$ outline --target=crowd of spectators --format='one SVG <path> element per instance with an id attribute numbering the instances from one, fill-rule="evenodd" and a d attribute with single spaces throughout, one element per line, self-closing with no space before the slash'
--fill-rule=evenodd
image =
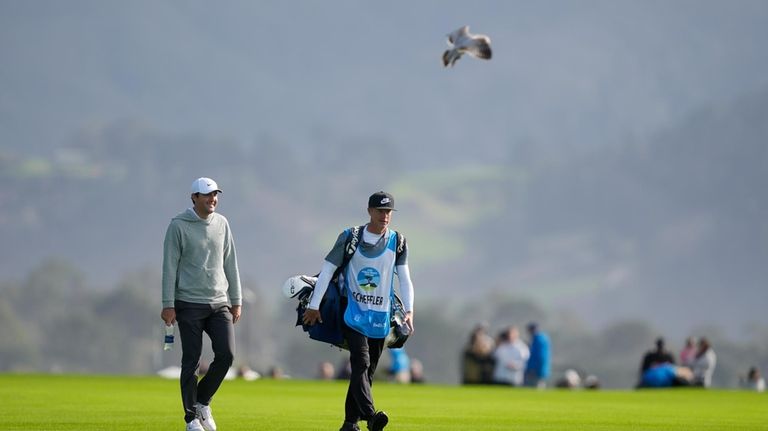
<path id="1" fill-rule="evenodd" d="M 550 378 L 551 370 L 550 340 L 546 333 L 542 331 L 536 323 L 529 323 L 526 327 L 526 336 L 524 340 L 517 326 L 504 327 L 495 337 L 490 336 L 488 324 L 479 324 L 473 328 L 462 353 L 461 370 L 461 383 L 466 384 L 491 384 L 545 388 Z M 664 337 L 658 337 L 654 347 L 642 356 L 636 388 L 657 388 L 686 386 L 711 388 L 718 357 L 708 337 L 688 337 L 677 356 L 666 347 Z M 567 369 L 554 382 L 554 386 L 560 388 L 581 388 L 596 389 L 600 387 L 600 380 L 594 375 L 581 376 L 575 369 Z M 757 367 L 751 367 L 746 375 L 739 377 L 739 387 L 760 392 L 765 391 L 765 381 Z"/>
<path id="2" fill-rule="evenodd" d="M 424 368 L 422 362 L 418 359 L 409 356 L 404 348 L 396 348 L 394 349 L 387 349 L 389 353 L 389 364 L 378 378 L 384 379 L 398 383 L 425 383 Z M 319 380 L 348 380 L 351 370 L 351 366 L 348 358 L 344 358 L 336 367 L 331 362 L 325 361 L 319 363 L 316 376 Z"/>
<path id="3" fill-rule="evenodd" d="M 550 343 L 548 335 L 539 328 L 538 324 L 531 322 L 526 327 L 528 343 L 522 340 L 519 329 L 515 326 L 509 326 L 503 329 L 495 338 L 490 336 L 487 325 L 483 324 L 477 325 L 471 333 L 462 355 L 462 384 L 496 384 L 512 386 L 524 386 L 542 388 L 546 386 L 551 371 L 550 358 Z"/>
<path id="4" fill-rule="evenodd" d="M 678 363 L 673 353 L 666 348 L 664 339 L 660 337 L 656 339 L 655 348 L 647 352 L 642 358 L 637 387 L 644 388 L 651 388 L 681 386 L 689 386 L 710 387 L 712 383 L 712 378 L 717 362 L 717 356 L 708 339 L 704 337 L 696 340 L 692 337 L 686 339 L 685 347 L 681 350 Z"/>

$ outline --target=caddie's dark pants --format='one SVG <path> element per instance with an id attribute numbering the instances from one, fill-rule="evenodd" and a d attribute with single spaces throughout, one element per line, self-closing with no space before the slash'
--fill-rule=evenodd
<path id="1" fill-rule="evenodd" d="M 181 372 L 180 381 L 182 399 L 185 415 L 185 421 L 189 422 L 196 418 L 194 405 L 196 401 L 207 406 L 219 387 L 233 362 L 235 350 L 235 341 L 232 317 L 229 307 L 224 304 L 209 305 L 175 301 L 175 308 L 182 348 Z M 208 334 L 214 354 L 214 359 L 204 377 L 198 383 L 196 372 L 200 362 L 203 344 L 203 332 Z"/>
<path id="2" fill-rule="evenodd" d="M 351 367 L 351 372 L 348 390 L 345 403 L 345 421 L 355 423 L 360 420 L 369 420 L 375 412 L 374 404 L 371 389 L 374 374 L 384 347 L 385 339 L 370 338 L 350 328 L 342 322 L 342 330 L 349 346 Z"/>

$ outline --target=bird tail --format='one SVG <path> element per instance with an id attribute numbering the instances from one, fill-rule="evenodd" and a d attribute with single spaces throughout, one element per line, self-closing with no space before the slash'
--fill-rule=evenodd
<path id="1" fill-rule="evenodd" d="M 450 61 L 450 50 L 446 50 L 443 54 L 442 56 L 442 60 L 444 65 L 444 67 L 447 67 L 449 65 Z"/>
<path id="2" fill-rule="evenodd" d="M 445 67 L 451 66 L 452 68 L 455 63 L 462 55 L 460 51 L 455 49 L 446 50 L 443 55 L 443 63 Z"/>

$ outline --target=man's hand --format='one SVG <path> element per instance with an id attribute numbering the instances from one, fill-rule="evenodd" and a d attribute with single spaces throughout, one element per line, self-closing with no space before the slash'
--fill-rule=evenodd
<path id="1" fill-rule="evenodd" d="M 233 319 L 233 324 L 238 322 L 241 316 L 241 305 L 233 305 L 230 309 Z"/>
<path id="2" fill-rule="evenodd" d="M 413 333 L 415 329 L 413 319 L 413 312 L 411 311 L 412 312 L 407 312 L 405 315 L 405 320 L 404 322 L 408 327 L 410 331 L 410 334 L 414 334 Z"/>
<path id="3" fill-rule="evenodd" d="M 163 308 L 161 314 L 161 318 L 165 323 L 168 327 L 176 323 L 176 317 L 175 308 L 171 307 L 167 307 L 169 308 Z"/>
<path id="4" fill-rule="evenodd" d="M 309 326 L 313 325 L 318 322 L 322 323 L 321 315 L 319 310 L 315 310 L 307 308 L 303 316 L 303 324 Z"/>

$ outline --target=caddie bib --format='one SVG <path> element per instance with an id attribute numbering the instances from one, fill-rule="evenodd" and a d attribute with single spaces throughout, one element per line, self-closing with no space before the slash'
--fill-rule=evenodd
<path id="1" fill-rule="evenodd" d="M 344 321 L 351 328 L 370 338 L 385 338 L 390 329 L 390 317 L 391 297 L 393 292 L 394 272 L 396 258 L 397 236 L 388 228 L 384 239 L 387 243 L 383 250 L 375 255 L 367 254 L 362 247 L 358 247 L 348 264 L 344 276 L 344 283 L 347 291 L 348 303 L 344 315 Z"/>

